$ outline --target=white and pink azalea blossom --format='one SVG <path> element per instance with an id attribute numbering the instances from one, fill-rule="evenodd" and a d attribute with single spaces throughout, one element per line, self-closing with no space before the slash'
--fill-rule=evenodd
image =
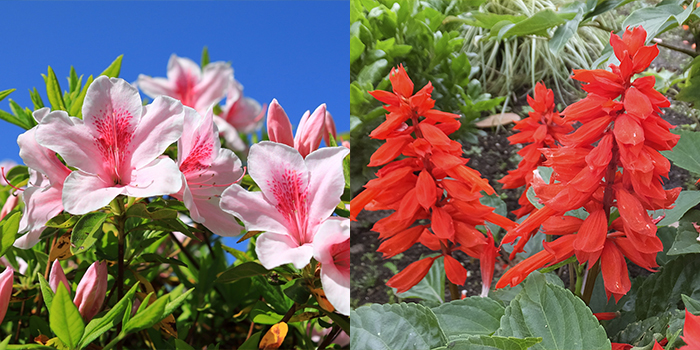
<path id="1" fill-rule="evenodd" d="M 151 197 L 176 193 L 182 186 L 181 175 L 175 162 L 161 155 L 168 146 L 180 138 L 183 127 L 183 108 L 180 102 L 166 96 L 160 96 L 147 106 L 142 106 L 138 91 L 124 80 L 100 76 L 89 86 L 82 109 L 83 120 L 69 116 L 64 112 L 52 112 L 43 118 L 36 132 L 36 142 L 56 152 L 64 159 L 67 165 L 76 168 L 64 181 L 62 198 L 64 210 L 72 214 L 81 215 L 105 206 L 119 195 L 135 197 Z"/>
<path id="2" fill-rule="evenodd" d="M 28 249 L 34 246 L 39 240 L 40 234 L 44 230 L 46 222 L 63 211 L 62 195 L 64 182 L 71 172 L 58 158 L 55 152 L 37 143 L 35 138 L 38 125 L 18 136 L 17 142 L 20 148 L 20 156 L 29 169 L 30 176 L 27 188 L 22 193 L 22 198 L 25 204 L 24 212 L 20 221 L 19 233 L 27 233 L 14 241 L 14 246 L 23 249 Z M 32 115 L 39 124 L 50 115 L 61 115 L 67 118 L 66 112 L 62 111 L 51 112 L 48 107 L 37 110 Z"/>
<path id="3" fill-rule="evenodd" d="M 86 271 L 77 287 L 76 294 L 73 303 L 77 306 L 80 313 L 86 323 L 90 321 L 100 310 L 106 296 L 108 280 L 107 262 L 96 261 Z"/>
<path id="4" fill-rule="evenodd" d="M 71 285 L 68 281 L 63 269 L 58 259 L 53 262 L 49 278 L 49 285 L 53 292 L 56 293 L 59 283 L 63 283 L 70 296 L 71 292 Z"/>
<path id="5" fill-rule="evenodd" d="M 0 325 L 2 322 L 6 314 L 12 296 L 13 288 L 14 271 L 12 267 L 7 266 L 5 270 L 0 274 Z"/>
<path id="6" fill-rule="evenodd" d="M 224 191 L 221 198 L 221 208 L 241 219 L 248 231 L 267 231 L 258 236 L 256 243 L 256 252 L 263 266 L 269 269 L 291 262 L 296 268 L 302 268 L 309 263 L 313 253 L 313 240 L 322 222 L 330 217 L 339 202 L 344 189 L 344 181 L 342 160 L 350 151 L 343 147 L 333 147 L 320 149 L 311 153 L 304 159 L 297 150 L 286 145 L 273 142 L 265 141 L 251 146 L 248 159 L 249 174 L 262 191 L 256 192 L 249 192 L 239 185 L 233 185 Z"/>
<path id="7" fill-rule="evenodd" d="M 332 217 L 322 223 L 314 239 L 314 257 L 321 265 L 321 281 L 323 289 L 328 300 L 335 308 L 338 312 L 344 315 L 349 315 L 350 309 L 350 220 L 346 218 Z"/>
<path id="8" fill-rule="evenodd" d="M 141 74 L 138 78 L 137 85 L 148 97 L 155 98 L 162 95 L 171 97 L 180 100 L 183 105 L 193 108 L 203 115 L 212 104 L 219 102 L 226 95 L 226 91 L 233 79 L 233 70 L 228 63 L 222 61 L 209 63 L 202 71 L 199 65 L 189 59 L 172 54 L 169 60 L 167 70 L 167 78 L 155 78 Z"/>
<path id="9" fill-rule="evenodd" d="M 233 78 L 229 86 L 225 104 L 222 108 L 222 113 L 218 116 L 214 116 L 214 121 L 218 128 L 220 133 L 224 138 L 228 146 L 236 150 L 243 150 L 247 148 L 241 139 L 238 133 L 250 134 L 256 132 L 262 128 L 265 107 L 263 107 L 255 100 L 251 98 L 243 96 L 243 86 Z"/>
<path id="10" fill-rule="evenodd" d="M 184 202 L 185 206 L 189 209 L 192 220 L 202 224 L 214 233 L 223 236 L 235 236 L 240 234 L 242 228 L 233 215 L 222 210 L 219 205 L 222 192 L 229 186 L 239 181 L 244 173 L 240 160 L 231 150 L 220 147 L 217 129 L 213 122 L 213 113 L 211 107 L 203 118 L 193 109 L 185 106 L 184 127 L 184 132 L 178 143 L 178 166 L 182 174 L 183 184 L 179 192 L 172 196 Z"/>
<path id="11" fill-rule="evenodd" d="M 14 160 L 9 159 L 5 159 L 5 160 L 0 161 L 0 168 L 2 169 L 3 175 L 4 176 L 0 176 L 0 185 L 5 186 L 9 185 L 5 178 L 5 175 L 9 170 L 18 165 Z"/>
<path id="12" fill-rule="evenodd" d="M 334 138 L 337 136 L 334 122 L 330 113 L 326 112 L 326 105 L 322 103 L 312 114 L 308 111 L 303 115 L 297 128 L 296 134 L 293 134 L 291 122 L 283 109 L 276 99 L 273 99 L 269 107 L 267 117 L 267 128 L 270 141 L 284 144 L 296 148 L 304 158 L 310 153 L 319 148 L 321 141 L 324 137 L 328 139 L 328 133 L 332 134 Z"/>
<path id="13" fill-rule="evenodd" d="M 19 257 L 15 256 L 15 261 L 17 266 L 17 270 L 20 274 L 25 275 L 26 272 L 28 267 L 28 263 L 23 259 Z M 6 267 L 12 267 L 14 268 L 10 261 L 8 259 L 6 254 L 5 256 L 1 257 L 0 258 L 0 265 Z"/>

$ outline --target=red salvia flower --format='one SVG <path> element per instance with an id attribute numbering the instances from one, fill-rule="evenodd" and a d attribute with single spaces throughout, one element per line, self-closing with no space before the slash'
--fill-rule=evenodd
<path id="1" fill-rule="evenodd" d="M 533 175 L 532 187 L 546 206 L 534 212 L 520 225 L 507 233 L 501 243 L 509 243 L 520 239 L 512 254 L 521 251 L 525 243 L 542 224 L 546 234 L 563 236 L 549 244 L 550 248 L 527 259 L 507 272 L 496 286 L 515 285 L 534 269 L 575 255 L 580 263 L 587 262 L 589 268 L 599 262 L 604 280 L 606 293 L 618 300 L 630 290 L 630 284 L 625 258 L 649 270 L 656 267 L 656 254 L 664 248 L 656 234 L 656 222 L 648 215 L 647 210 L 671 208 L 681 189 L 663 190 L 661 177 L 667 177 L 671 163 L 658 152 L 672 149 L 680 137 L 669 132 L 672 126 L 661 118 L 661 108 L 670 106 L 668 100 L 653 88 L 655 81 L 653 77 L 645 77 L 632 80 L 633 76 L 647 68 L 658 53 L 657 45 L 645 46 L 646 33 L 642 27 L 625 30 L 621 38 L 612 34 L 610 42 L 621 65 L 610 65 L 611 70 L 574 70 L 573 78 L 584 83 L 583 88 L 589 96 L 563 110 L 564 123 L 581 123 L 575 131 L 559 138 L 561 148 L 541 148 L 546 160 L 543 165 L 553 168 L 552 180 L 549 184 Z M 568 256 L 558 256 L 555 244 L 565 238 L 572 249 Z M 589 214 L 584 220 L 567 217 L 565 212 L 584 207 Z M 617 209 L 620 218 L 610 222 L 611 207 Z"/>
<path id="2" fill-rule="evenodd" d="M 430 96 L 432 87 L 430 83 L 413 95 L 414 86 L 403 67 L 399 66 L 391 71 L 390 77 L 393 93 L 385 91 L 369 92 L 377 99 L 387 104 L 385 108 L 388 112 L 386 120 L 369 135 L 373 138 L 387 141 L 372 155 L 369 166 L 384 166 L 376 173 L 377 177 L 366 184 L 364 190 L 351 201 L 351 219 L 355 219 L 360 210 L 393 210 L 392 214 L 376 222 L 372 230 L 378 232 L 382 242 L 378 250 L 387 258 L 405 251 L 416 243 L 441 252 L 447 277 L 453 284 L 464 285 L 467 275 L 466 269 L 452 255 L 453 251 L 460 250 L 473 257 L 481 260 L 484 291 L 488 292 L 491 282 L 498 249 L 491 234 L 485 235 L 474 227 L 489 221 L 507 229 L 514 227 L 514 223 L 506 218 L 494 213 L 492 208 L 482 205 L 479 200 L 481 190 L 489 194 L 495 193 L 487 181 L 478 172 L 466 166 L 468 159 L 463 158 L 462 144 L 452 140 L 447 136 L 459 128 L 459 115 L 433 110 L 435 102 Z M 397 288 L 398 292 L 405 292 L 419 282 L 427 273 L 438 256 L 420 260 L 411 264 L 387 282 L 388 286 Z M 418 223 L 419 220 L 427 220 L 430 224 Z"/>

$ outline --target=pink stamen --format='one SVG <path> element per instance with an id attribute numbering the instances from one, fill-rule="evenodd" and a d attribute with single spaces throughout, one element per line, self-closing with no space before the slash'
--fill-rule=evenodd
<path id="1" fill-rule="evenodd" d="M 5 174 L 5 172 L 4 167 L 0 167 L 0 170 L 2 174 L 2 177 L 9 186 L 16 190 L 20 191 L 24 191 L 24 189 L 18 188 L 11 184 L 11 183 L 7 178 Z"/>

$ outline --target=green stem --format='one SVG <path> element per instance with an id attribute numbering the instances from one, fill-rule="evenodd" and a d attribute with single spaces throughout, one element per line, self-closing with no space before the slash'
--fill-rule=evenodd
<path id="1" fill-rule="evenodd" d="M 584 269 L 582 265 L 580 265 L 576 267 L 576 278 L 575 289 L 574 294 L 577 296 L 582 297 L 581 291 L 583 286 L 584 273 Z"/>
<path id="2" fill-rule="evenodd" d="M 126 235 L 125 228 L 125 223 L 126 219 L 124 207 L 123 196 L 118 196 L 109 204 L 115 216 L 114 220 L 118 235 L 118 255 L 117 259 L 118 271 L 116 283 L 117 285 L 117 292 L 118 300 L 122 300 L 124 293 L 123 287 L 124 283 L 124 261 L 125 239 Z"/>
<path id="3" fill-rule="evenodd" d="M 600 261 L 598 261 L 589 269 L 581 299 L 589 306 L 592 295 L 594 286 L 600 270 Z"/>
<path id="4" fill-rule="evenodd" d="M 103 350 L 109 350 L 113 348 L 118 343 L 125 338 L 126 334 L 125 334 L 122 332 L 102 349 Z"/>

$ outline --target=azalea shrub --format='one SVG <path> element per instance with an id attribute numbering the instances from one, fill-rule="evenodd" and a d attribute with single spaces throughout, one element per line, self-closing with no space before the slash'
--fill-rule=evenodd
<path id="1" fill-rule="evenodd" d="M 677 166 L 700 173 L 700 140 L 695 132 L 677 130 L 663 118 L 663 109 L 671 104 L 666 97 L 654 89 L 655 77 L 640 75 L 660 52 L 643 27 L 629 27 L 618 35 L 612 32 L 609 39 L 617 61 L 606 69 L 574 70 L 572 78 L 580 82 L 587 96 L 558 112 L 553 92 L 543 84 L 536 84 L 532 98 L 528 95 L 529 116 L 517 122 L 509 142 L 523 145 L 519 166 L 499 181 L 509 188 L 525 187 L 517 209 L 512 215 L 516 222 L 495 213 L 486 198 L 495 192 L 484 178 L 469 166 L 461 145 L 449 137 L 460 126 L 457 115 L 436 110 L 430 82 L 416 93 L 410 78 L 410 67 L 397 66 L 391 73 L 393 93 L 379 90 L 370 93 L 385 105 L 386 119 L 368 136 L 386 141 L 372 156 L 369 166 L 383 166 L 352 201 L 350 218 L 355 220 L 362 210 L 391 212 L 372 226 L 382 242 L 378 250 L 389 258 L 418 244 L 438 252 L 411 263 L 387 282 L 398 298 L 416 300 L 420 303 L 370 304 L 351 311 L 351 344 L 356 349 L 374 348 L 415 349 L 488 348 L 503 349 L 693 349 L 699 347 L 698 322 L 700 311 L 700 281 L 696 272 L 700 262 L 699 219 L 700 192 L 663 187 L 673 161 Z M 468 277 L 462 262 L 456 260 L 458 250 L 479 261 L 483 286 L 481 296 L 460 296 L 459 290 Z M 498 261 L 508 261 L 507 271 L 496 281 L 491 280 Z M 632 265 L 649 271 L 630 280 Z M 569 277 L 565 282 L 554 271 L 564 271 Z M 492 234 L 500 227 L 505 235 Z"/>
<path id="2" fill-rule="evenodd" d="M 89 76 L 85 81 L 71 68 L 68 90 L 64 91 L 50 66 L 45 77 L 47 104 L 35 88 L 31 93 L 33 107 L 22 108 L 10 100 L 12 113 L 0 111 L 0 117 L 27 130 L 17 138 L 23 165 L 2 167 L 0 239 L 0 314 L 1 348 L 103 349 L 288 348 L 345 347 L 348 343 L 349 288 L 348 147 L 337 146 L 334 122 L 325 104 L 303 115 L 294 134 L 291 122 L 276 99 L 265 106 L 245 95 L 228 62 L 210 62 L 205 49 L 201 66 L 189 59 L 171 55 L 166 78 L 141 75 L 133 85 L 120 78 L 121 56 L 97 77 Z M 240 243 L 233 247 L 221 237 L 230 237 Z M 14 90 L 4 90 L 0 95 L 3 99 Z M 138 89 L 150 98 L 142 100 Z"/>

